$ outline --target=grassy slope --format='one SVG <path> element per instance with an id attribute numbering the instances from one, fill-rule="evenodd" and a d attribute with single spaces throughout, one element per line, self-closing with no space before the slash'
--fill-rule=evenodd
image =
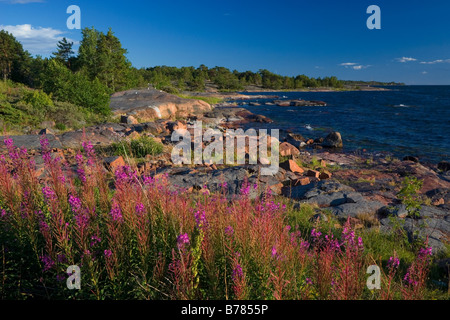
<path id="1" fill-rule="evenodd" d="M 77 129 L 105 121 L 108 117 L 103 117 L 93 113 L 79 106 L 70 103 L 57 101 L 50 96 L 38 90 L 31 89 L 23 85 L 14 83 L 10 81 L 0 81 L 0 130 L 9 134 L 19 134 L 28 133 L 30 130 L 43 128 L 42 122 L 51 121 L 55 122 L 56 128 L 62 131 L 73 129 Z"/>

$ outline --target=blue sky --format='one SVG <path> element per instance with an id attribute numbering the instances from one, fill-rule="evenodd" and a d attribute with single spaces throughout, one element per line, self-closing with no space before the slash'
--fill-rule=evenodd
<path id="1" fill-rule="evenodd" d="M 66 22 L 69 15 L 65 12 L 69 5 L 78 5 L 81 9 L 81 28 L 93 26 L 97 29 L 106 32 L 110 26 L 129 52 L 128 57 L 135 67 L 146 67 L 158 65 L 179 66 L 223 66 L 241 71 L 250 70 L 255 71 L 264 68 L 283 75 L 336 76 L 341 79 L 356 80 L 398 81 L 410 84 L 450 84 L 450 1 L 446 0 L 399 0 L 391 1 L 379 0 L 263 1 L 229 0 L 225 1 L 203 0 L 140 1 L 30 0 L 0 0 L 0 29 L 5 29 L 13 33 L 31 53 L 47 56 L 53 51 L 59 38 L 66 37 L 76 42 L 81 40 L 81 30 L 67 30 Z M 381 9 L 381 30 L 369 30 L 365 24 L 370 15 L 365 12 L 370 5 L 378 5 Z"/>

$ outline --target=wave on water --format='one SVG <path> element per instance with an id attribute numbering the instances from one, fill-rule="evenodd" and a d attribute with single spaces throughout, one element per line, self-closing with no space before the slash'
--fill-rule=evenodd
<path id="1" fill-rule="evenodd" d="M 393 107 L 398 108 L 410 108 L 414 107 L 414 106 L 402 104 L 397 104 L 399 105 L 393 105 Z"/>

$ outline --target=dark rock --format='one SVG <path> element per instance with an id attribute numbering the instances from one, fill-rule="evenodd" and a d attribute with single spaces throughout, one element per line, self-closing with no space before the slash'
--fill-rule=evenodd
<path id="1" fill-rule="evenodd" d="M 399 226 L 405 231 L 410 242 L 418 239 L 425 242 L 428 237 L 428 245 L 432 247 L 434 254 L 446 250 L 445 244 L 444 244 L 450 232 L 450 222 L 443 219 L 414 219 L 408 218 L 404 219 L 398 218 L 385 218 L 380 220 L 381 228 L 380 226 L 380 231 L 387 233 L 392 232 L 394 225 Z"/>
<path id="2" fill-rule="evenodd" d="M 47 128 L 46 129 L 42 129 L 39 133 L 39 135 L 54 135 L 54 132 L 51 130 Z"/>
<path id="3" fill-rule="evenodd" d="M 309 170 L 306 172 L 306 176 L 311 177 L 319 178 L 320 174 L 320 172 L 315 170 Z"/>
<path id="4" fill-rule="evenodd" d="M 329 171 L 323 170 L 325 171 L 321 172 L 319 178 L 322 180 L 331 179 L 332 175 Z"/>
<path id="5" fill-rule="evenodd" d="M 185 124 L 180 121 L 171 121 L 166 124 L 166 129 L 171 133 L 172 133 L 177 130 L 187 130 L 187 128 L 186 124 Z"/>
<path id="6" fill-rule="evenodd" d="M 325 138 L 323 143 L 322 144 L 323 147 L 330 148 L 341 148 L 343 147 L 343 143 L 341 135 L 339 132 L 332 132 Z"/>
<path id="7" fill-rule="evenodd" d="M 373 214 L 378 212 L 378 210 L 384 206 L 381 202 L 367 200 L 362 194 L 358 193 L 351 187 L 332 181 L 321 181 L 317 183 L 312 183 L 309 185 L 292 187 L 291 190 L 284 190 L 284 194 L 293 198 L 309 203 L 314 203 L 323 208 L 328 208 L 340 219 L 344 220 L 348 217 L 356 217 L 362 214 Z"/>
<path id="8" fill-rule="evenodd" d="M 318 144 L 322 144 L 324 142 L 324 138 L 320 137 L 322 138 L 318 138 L 314 139 L 314 143 Z"/>
<path id="9" fill-rule="evenodd" d="M 326 222 L 328 221 L 328 217 L 324 214 L 320 213 L 316 214 L 310 219 L 310 222 L 315 222 L 317 221 Z"/>
<path id="10" fill-rule="evenodd" d="M 314 106 L 324 106 L 328 105 L 325 102 L 312 100 L 311 101 L 305 100 L 275 100 L 273 103 L 278 106 L 285 107 L 293 106 L 297 107 Z"/>
<path id="11" fill-rule="evenodd" d="M 450 162 L 446 161 L 441 161 L 438 165 L 438 169 L 445 172 L 450 171 Z"/>
<path id="12" fill-rule="evenodd" d="M 377 213 L 380 208 L 383 207 L 383 204 L 377 201 L 364 200 L 357 203 L 347 203 L 334 207 L 330 208 L 332 212 L 336 215 L 338 219 L 345 221 L 348 217 L 352 217 L 356 218 L 360 215 L 369 214 L 373 214 Z"/>
<path id="13" fill-rule="evenodd" d="M 300 134 L 289 133 L 287 136 L 287 140 L 289 141 L 290 140 L 301 142 L 305 142 L 305 138 Z"/>
<path id="14" fill-rule="evenodd" d="M 40 150 L 41 147 L 40 140 L 43 137 L 36 135 L 25 135 L 21 136 L 11 136 L 8 138 L 12 139 L 16 147 L 23 147 L 29 150 Z M 50 148 L 55 148 L 62 149 L 63 147 L 59 139 L 53 135 L 48 135 L 46 138 L 48 139 Z M 0 137 L 0 151 L 6 149 L 6 148 L 3 142 L 7 137 Z"/>
<path id="15" fill-rule="evenodd" d="M 403 161 L 411 161 L 417 163 L 419 163 L 419 158 L 417 157 L 411 156 L 407 156 L 403 158 Z"/>
<path id="16" fill-rule="evenodd" d="M 121 116 L 121 123 L 132 125 L 138 124 L 139 123 L 135 117 L 131 116 L 124 115 L 126 116 Z"/>
<path id="17" fill-rule="evenodd" d="M 387 216 L 393 216 L 401 218 L 406 218 L 408 215 L 408 211 L 406 210 L 406 206 L 403 204 L 399 204 L 401 205 L 390 206 L 386 206 L 380 209 L 380 214 Z"/>
<path id="18" fill-rule="evenodd" d="M 241 190 L 246 180 L 252 186 L 259 183 L 259 181 L 256 175 L 250 175 L 249 171 L 242 167 L 233 167 L 221 170 L 203 171 L 184 168 L 168 168 L 157 170 L 154 174 L 159 175 L 168 174 L 168 178 L 171 186 L 175 189 L 182 189 L 187 190 L 192 188 L 195 190 L 203 189 L 204 185 L 211 192 L 218 192 L 223 190 L 221 186 L 225 181 L 227 186 L 226 190 L 228 198 L 241 194 Z M 260 191 L 251 187 L 251 196 L 255 197 L 263 190 L 265 186 L 261 186 Z M 270 180 L 270 184 L 275 185 L 275 180 Z"/>

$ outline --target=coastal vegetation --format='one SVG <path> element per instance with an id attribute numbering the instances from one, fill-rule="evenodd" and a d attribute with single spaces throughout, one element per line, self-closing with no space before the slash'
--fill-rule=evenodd
<path id="1" fill-rule="evenodd" d="M 9 138 L 4 141 L 8 152 L 0 161 L 0 298 L 5 299 L 226 299 L 244 300 L 249 299 L 426 299 L 445 298 L 445 294 L 426 279 L 431 275 L 433 255 L 426 243 L 411 243 L 395 234 L 383 235 L 369 229 L 359 229 L 349 220 L 345 223 L 339 222 L 326 212 L 310 204 L 294 205 L 289 199 L 274 197 L 268 192 L 261 198 L 252 198 L 252 192 L 262 186 L 244 184 L 239 195 L 231 199 L 227 198 L 227 184 L 223 184 L 220 192 L 212 193 L 205 189 L 193 193 L 175 188 L 169 184 L 166 176 L 153 177 L 139 175 L 135 168 L 125 165 L 109 173 L 104 170 L 91 144 L 87 141 L 76 155 L 78 169 L 75 174 L 65 169 L 60 158 L 51 156 L 48 140 L 43 136 L 41 140 L 41 151 L 49 179 L 40 184 L 26 149 L 17 149 Z M 81 266 L 81 290 L 66 289 L 67 268 L 72 265 Z M 371 290 L 366 287 L 367 267 L 377 265 L 382 269 L 380 290 Z"/>

